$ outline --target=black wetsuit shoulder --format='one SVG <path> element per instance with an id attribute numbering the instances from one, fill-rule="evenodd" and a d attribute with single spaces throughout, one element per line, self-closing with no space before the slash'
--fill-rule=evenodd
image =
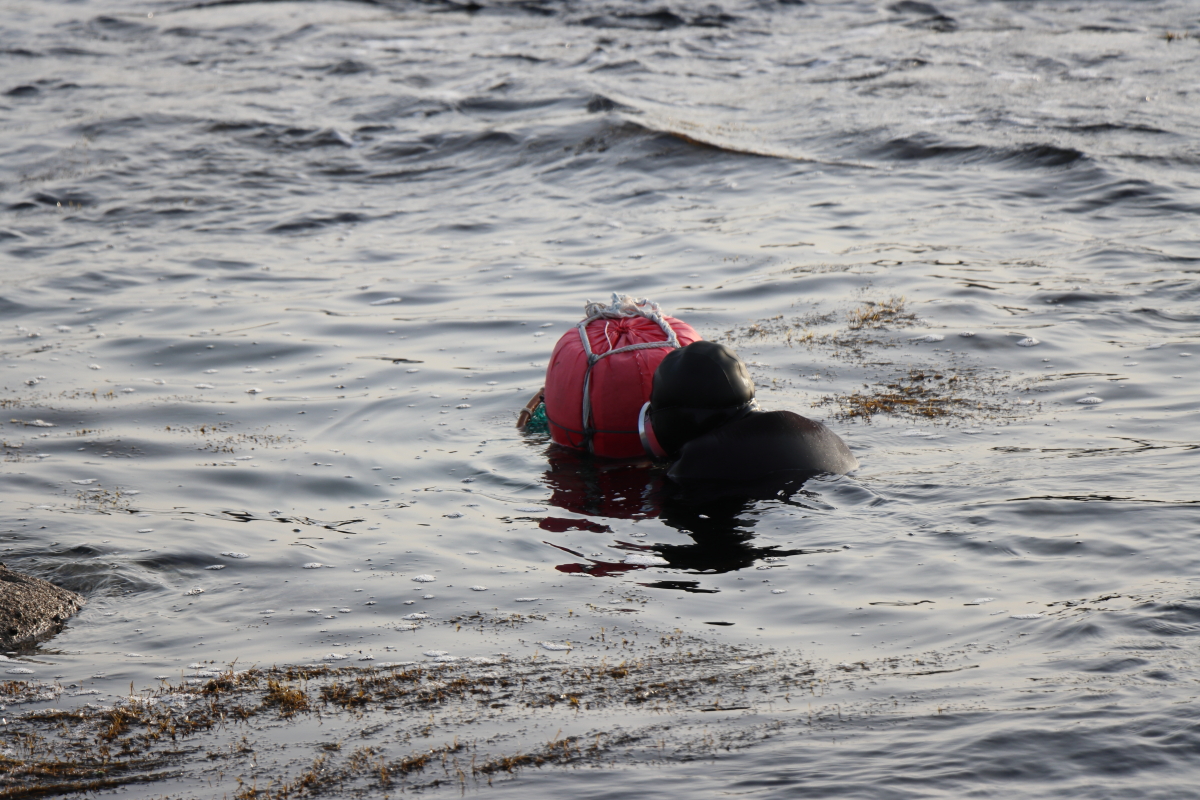
<path id="1" fill-rule="evenodd" d="M 667 475 L 679 483 L 715 481 L 754 481 L 788 472 L 831 473 L 842 474 L 857 468 L 858 462 L 843 440 L 822 424 L 789 411 L 751 412 L 687 443 Z"/>

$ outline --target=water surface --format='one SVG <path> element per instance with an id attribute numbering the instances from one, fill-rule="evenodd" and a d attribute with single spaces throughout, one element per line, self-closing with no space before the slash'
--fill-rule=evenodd
<path id="1" fill-rule="evenodd" d="M 337 656 L 419 661 L 436 649 L 461 657 L 557 658 L 570 665 L 615 656 L 597 629 L 686 637 L 743 653 L 788 653 L 834 674 L 859 671 L 820 700 L 847 713 L 822 726 L 779 697 L 721 716 L 680 705 L 655 722 L 632 710 L 579 724 L 636 731 L 672 724 L 662 746 L 600 776 L 546 768 L 484 791 L 587 796 L 753 793 L 768 797 L 1185 796 L 1194 784 L 1196 655 L 1197 313 L 1197 43 L 1188 3 L 946 2 L 727 3 L 662 9 L 636 3 L 124 3 L 9 3 L 0 22 L 0 298 L 3 405 L 0 552 L 6 564 L 83 592 L 90 603 L 62 634 L 20 659 L 36 678 L 101 692 L 27 706 L 63 708 L 193 674 L 189 664 L 300 664 Z M 548 353 L 591 300 L 619 292 L 648 297 L 749 361 L 762 404 L 822 419 L 848 441 L 862 465 L 852 476 L 816 478 L 791 495 L 747 501 L 682 499 L 652 467 L 582 462 L 513 427 L 516 411 L 542 383 Z M 471 639 L 449 620 L 477 610 L 526 620 Z M 512 748 L 551 738 L 534 723 L 507 727 Z M 879 674 L 886 659 L 905 659 L 903 675 Z"/>

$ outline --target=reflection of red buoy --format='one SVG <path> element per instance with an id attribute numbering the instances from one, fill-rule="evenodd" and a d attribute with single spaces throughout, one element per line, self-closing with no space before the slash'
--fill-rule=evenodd
<path id="1" fill-rule="evenodd" d="M 654 371 L 669 351 L 702 339 L 695 330 L 682 321 L 662 315 L 656 304 L 614 294 L 611 306 L 589 302 L 585 308 L 586 319 L 559 338 L 548 365 L 544 395 L 552 441 L 561 445 L 607 457 L 626 458 L 645 455 L 637 429 L 638 413 L 651 394 Z"/>
<path id="2" fill-rule="evenodd" d="M 618 575 L 628 571 L 646 569 L 645 565 L 614 562 L 603 562 L 588 558 L 586 564 L 579 563 L 556 565 L 555 570 L 566 573 L 584 574 L 594 577 L 606 577 L 612 575 Z M 549 542 L 544 543 L 578 557 L 585 558 L 583 554 L 566 547 Z"/>
<path id="3" fill-rule="evenodd" d="M 560 533 L 571 531 L 586 531 L 596 533 L 612 533 L 610 526 L 600 524 L 587 519 L 573 519 L 557 517 L 547 517 L 540 520 L 539 528 L 546 531 Z"/>
<path id="4" fill-rule="evenodd" d="M 549 468 L 542 476 L 542 481 L 550 492 L 549 503 L 568 512 L 584 516 L 624 519 L 654 518 L 658 516 L 662 500 L 662 471 L 629 462 L 606 461 L 590 458 L 577 451 L 552 446 L 547 453 Z"/>

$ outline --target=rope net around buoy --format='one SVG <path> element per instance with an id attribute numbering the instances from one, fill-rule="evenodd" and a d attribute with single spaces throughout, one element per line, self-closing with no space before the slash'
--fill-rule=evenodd
<path id="1" fill-rule="evenodd" d="M 556 443 L 610 457 L 634 457 L 643 453 L 636 425 L 638 411 L 649 398 L 654 370 L 667 352 L 702 338 L 688 324 L 663 314 L 657 302 L 614 293 L 609 304 L 589 300 L 585 305 L 585 318 L 558 340 L 547 371 L 544 404 L 552 438 Z"/>

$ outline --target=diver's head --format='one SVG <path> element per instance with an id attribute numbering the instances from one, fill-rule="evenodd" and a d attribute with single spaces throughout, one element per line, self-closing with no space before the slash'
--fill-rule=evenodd
<path id="1" fill-rule="evenodd" d="M 650 401 L 644 409 L 639 427 L 643 432 L 643 443 L 653 455 L 674 457 L 686 443 L 749 411 L 754 398 L 754 386 L 744 364 L 733 351 L 721 344 L 701 340 L 671 352 L 660 363 L 654 375 Z"/>

